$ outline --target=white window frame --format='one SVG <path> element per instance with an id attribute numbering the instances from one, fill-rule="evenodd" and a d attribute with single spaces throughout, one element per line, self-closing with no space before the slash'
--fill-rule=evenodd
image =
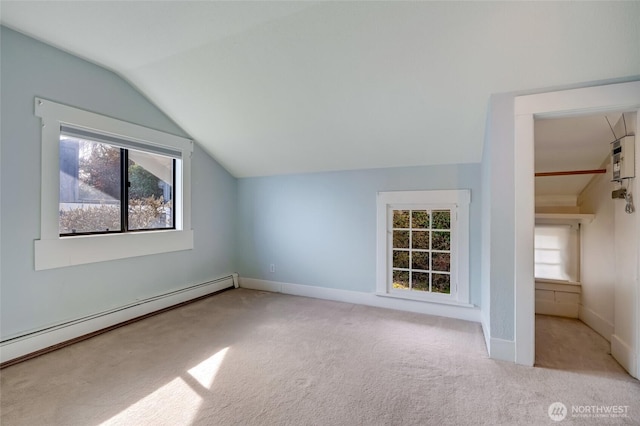
<path id="1" fill-rule="evenodd" d="M 457 305 L 471 307 L 469 300 L 469 216 L 470 190 L 403 191 L 377 192 L 377 295 L 381 296 Z M 411 210 L 423 209 L 434 210 L 451 210 L 451 294 L 446 294 L 401 290 L 392 289 L 392 232 L 393 210 Z"/>
<path id="2" fill-rule="evenodd" d="M 41 183 L 41 232 L 40 239 L 35 241 L 35 270 L 41 270 L 154 254 L 193 249 L 193 232 L 191 228 L 191 155 L 193 151 L 193 141 L 166 133 L 36 97 L 35 102 L 35 115 L 41 118 L 42 124 L 41 144 L 42 148 Z M 134 140 L 147 145 L 169 148 L 181 151 L 181 160 L 176 162 L 175 215 L 175 229 L 127 233 L 88 235 L 59 237 L 59 162 L 60 128 L 62 124 L 86 128 L 94 131 Z"/>

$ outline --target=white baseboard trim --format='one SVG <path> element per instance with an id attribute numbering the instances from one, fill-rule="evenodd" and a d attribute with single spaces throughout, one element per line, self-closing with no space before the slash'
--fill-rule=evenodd
<path id="1" fill-rule="evenodd" d="M 515 341 L 511 340 L 506 340 L 498 338 L 490 338 L 490 349 L 489 356 L 493 359 L 514 362 L 516 361 L 515 354 Z"/>
<path id="2" fill-rule="evenodd" d="M 614 332 L 614 325 L 606 320 L 598 314 L 592 310 L 586 307 L 581 305 L 579 311 L 578 317 L 581 321 L 587 325 L 603 337 L 608 341 L 611 342 L 611 338 Z"/>
<path id="3" fill-rule="evenodd" d="M 618 336 L 612 333 L 611 338 L 611 354 L 630 375 L 636 378 L 637 370 L 637 360 L 636 355 L 631 347 Z"/>
<path id="4" fill-rule="evenodd" d="M 481 322 L 482 328 L 489 357 L 492 359 L 515 362 L 515 341 L 507 340 L 496 338 L 491 338 L 489 323 L 487 318 L 482 317 Z"/>
<path id="5" fill-rule="evenodd" d="M 472 308 L 418 301 L 377 296 L 375 293 L 366 293 L 330 288 L 296 284 L 240 277 L 240 287 L 250 289 L 281 293 L 343 302 L 413 312 L 459 319 L 480 323 L 480 309 L 476 307 Z"/>
<path id="6" fill-rule="evenodd" d="M 237 281 L 237 273 L 233 275 L 142 300 L 117 308 L 57 324 L 41 329 L 35 330 L 6 338 L 0 342 L 0 363 L 4 363 L 12 360 L 97 331 L 194 299 L 234 286 Z"/>
<path id="7" fill-rule="evenodd" d="M 490 357 L 491 349 L 490 328 L 489 324 L 486 318 L 485 319 L 481 312 L 481 325 L 487 351 L 487 352 Z"/>

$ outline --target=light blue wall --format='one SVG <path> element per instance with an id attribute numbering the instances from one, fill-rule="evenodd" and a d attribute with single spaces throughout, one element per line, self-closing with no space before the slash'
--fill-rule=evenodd
<path id="1" fill-rule="evenodd" d="M 514 126 L 514 95 L 494 95 L 490 102 L 486 135 L 488 143 L 485 144 L 484 151 L 482 180 L 486 192 L 483 202 L 483 250 L 482 254 L 483 288 L 483 297 L 487 299 L 489 312 L 483 308 L 483 316 L 490 326 L 490 337 L 510 341 L 514 339 L 514 305 L 515 289 L 514 285 L 515 261 L 515 233 L 514 146 L 513 142 Z"/>
<path id="2" fill-rule="evenodd" d="M 481 167 L 482 196 L 481 212 L 481 306 L 482 308 L 481 319 L 483 327 L 484 336 L 487 342 L 487 347 L 490 351 L 490 345 L 491 313 L 490 309 L 491 283 L 491 246 L 490 242 L 491 222 L 491 204 L 492 188 L 490 184 L 492 152 L 489 144 L 484 145 Z M 490 106 L 487 110 L 487 115 L 485 127 L 485 142 L 492 131 L 491 114 Z"/>
<path id="3" fill-rule="evenodd" d="M 36 272 L 34 268 L 34 241 L 40 237 L 40 119 L 34 115 L 34 97 L 40 97 L 182 136 L 188 136 L 144 97 L 116 74 L 3 27 L 0 35 L 1 51 L 0 86 L 1 92 L 1 223 L 0 321 L 2 338 L 8 336 L 130 303 L 134 301 L 226 275 L 235 271 L 235 237 L 237 181 L 200 148 L 196 144 L 192 164 L 192 224 L 195 235 L 195 250 L 171 253 Z"/>
<path id="4" fill-rule="evenodd" d="M 382 169 L 239 179 L 238 188 L 239 211 L 238 252 L 241 276 L 268 280 L 372 293 L 376 287 L 376 195 L 377 191 L 411 190 L 471 189 L 470 258 L 470 290 L 472 303 L 480 305 L 480 199 L 481 168 L 479 164 Z M 276 264 L 276 273 L 270 273 L 270 264 Z"/>

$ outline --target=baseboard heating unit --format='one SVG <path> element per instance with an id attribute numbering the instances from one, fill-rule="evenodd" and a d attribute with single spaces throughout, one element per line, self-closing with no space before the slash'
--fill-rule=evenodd
<path id="1" fill-rule="evenodd" d="M 0 341 L 0 368 L 8 366 L 60 348 L 148 317 L 209 296 L 218 292 L 232 288 L 238 288 L 238 274 L 233 274 L 228 276 L 133 302 L 129 304 L 112 309 L 8 337 Z"/>

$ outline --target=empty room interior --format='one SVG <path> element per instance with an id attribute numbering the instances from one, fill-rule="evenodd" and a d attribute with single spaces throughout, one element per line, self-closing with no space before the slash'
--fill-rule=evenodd
<path id="1" fill-rule="evenodd" d="M 640 424 L 640 195 L 637 134 L 640 115 L 640 2 L 424 2 L 0 1 L 0 422 L 4 425 L 232 425 L 304 425 L 619 424 Z"/>

